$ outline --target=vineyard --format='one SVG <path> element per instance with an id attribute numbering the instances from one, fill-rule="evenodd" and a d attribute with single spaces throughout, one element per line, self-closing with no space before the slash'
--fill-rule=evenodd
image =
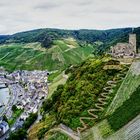
<path id="1" fill-rule="evenodd" d="M 89 140 L 97 140 L 95 139 L 102 140 L 122 140 L 126 139 L 133 140 L 138 140 L 140 137 L 139 129 L 140 121 L 139 112 L 140 114 L 140 103 L 139 101 L 140 97 L 139 91 L 140 93 L 140 75 L 139 71 L 140 63 L 138 62 L 133 62 L 127 73 L 127 74 L 123 80 L 123 81 L 115 96 L 107 110 L 105 119 L 98 123 L 93 127 L 82 133 L 82 140 L 86 139 L 85 138 Z"/>

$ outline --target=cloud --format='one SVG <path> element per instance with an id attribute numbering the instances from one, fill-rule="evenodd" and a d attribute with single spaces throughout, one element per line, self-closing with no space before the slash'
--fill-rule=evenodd
<path id="1" fill-rule="evenodd" d="M 33 29 L 38 28 L 52 28 L 77 29 L 83 28 L 94 29 L 104 29 L 120 27 L 136 26 L 140 26 L 140 7 L 139 9 L 140 1 L 138 0 L 132 0 L 134 1 L 126 0 L 70 0 L 72 1 L 64 0 L 52 0 L 54 1 L 46 0 L 26 0 L 22 1 L 16 0 L 0 0 L 0 34 L 11 34 L 20 31 L 24 31 Z"/>
<path id="2" fill-rule="evenodd" d="M 104 14 L 102 13 L 111 14 L 132 14 L 133 13 L 138 14 L 139 12 L 139 10 L 132 9 L 122 8 L 120 9 L 119 7 L 115 7 L 115 8 L 111 6 L 112 7 L 103 7 L 92 11 L 95 13 Z"/>
<path id="3" fill-rule="evenodd" d="M 54 8 L 58 8 L 56 7 L 60 6 L 59 3 L 45 2 L 46 3 L 42 3 L 40 4 L 35 6 L 34 8 L 36 9 L 45 10 L 49 10 Z"/>

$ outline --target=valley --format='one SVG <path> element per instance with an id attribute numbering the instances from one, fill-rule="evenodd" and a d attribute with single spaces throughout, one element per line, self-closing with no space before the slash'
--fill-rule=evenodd
<path id="1" fill-rule="evenodd" d="M 140 6 L 140 0 L 49 0 L 0 0 L 0 92 L 0 140 L 140 140 Z"/>
<path id="2" fill-rule="evenodd" d="M 0 67 L 1 65 L 0 81 L 1 85 L 4 84 L 9 91 L 9 98 L 2 108 L 1 116 L 3 120 L 9 127 L 1 139 L 16 140 L 22 139 L 35 140 L 103 140 L 118 140 L 118 137 L 132 138 L 139 137 L 138 129 L 135 120 L 139 125 L 139 117 L 140 109 L 139 98 L 140 74 L 139 70 L 140 66 L 138 53 L 139 47 L 135 47 L 139 42 L 139 28 L 133 29 L 137 36 L 130 34 L 129 37 L 129 43 L 125 42 L 128 40 L 128 34 L 132 32 L 131 28 L 125 28 L 123 29 L 118 29 L 101 31 L 87 30 L 67 31 L 69 30 L 45 29 L 35 30 L 27 32 L 19 33 L 0 39 Z M 131 134 L 131 127 L 135 127 Z M 128 123 L 132 120 L 132 124 Z M 135 53 L 132 51 L 135 48 Z M 138 40 L 136 43 L 136 36 Z M 111 48 L 113 44 L 114 49 Z M 122 43 L 117 42 L 122 41 Z"/>

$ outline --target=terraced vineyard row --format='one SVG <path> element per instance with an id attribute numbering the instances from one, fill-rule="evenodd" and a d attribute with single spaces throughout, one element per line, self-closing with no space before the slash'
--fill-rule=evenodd
<path id="1" fill-rule="evenodd" d="M 33 70 L 35 69 L 44 70 L 46 69 L 50 71 L 55 70 L 62 70 L 68 66 L 72 64 L 77 64 L 81 62 L 91 55 L 95 48 L 91 45 L 88 45 L 83 47 L 79 46 L 76 40 L 69 40 L 69 42 L 64 40 L 56 40 L 52 46 L 53 47 L 47 48 L 43 48 L 40 43 L 36 43 L 20 44 L 16 43 L 12 44 L 0 45 L 0 66 L 4 66 L 7 70 L 12 71 L 16 69 L 20 69 Z"/>

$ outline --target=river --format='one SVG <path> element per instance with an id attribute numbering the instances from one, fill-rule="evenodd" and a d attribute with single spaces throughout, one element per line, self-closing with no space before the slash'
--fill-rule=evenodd
<path id="1" fill-rule="evenodd" d="M 3 104 L 4 102 L 4 105 L 7 105 L 8 101 L 10 97 L 9 93 L 9 89 L 7 88 L 4 88 L 0 89 L 0 104 Z M 2 111 L 3 111 L 4 107 L 5 106 L 1 107 L 0 108 L 0 115 Z"/>

